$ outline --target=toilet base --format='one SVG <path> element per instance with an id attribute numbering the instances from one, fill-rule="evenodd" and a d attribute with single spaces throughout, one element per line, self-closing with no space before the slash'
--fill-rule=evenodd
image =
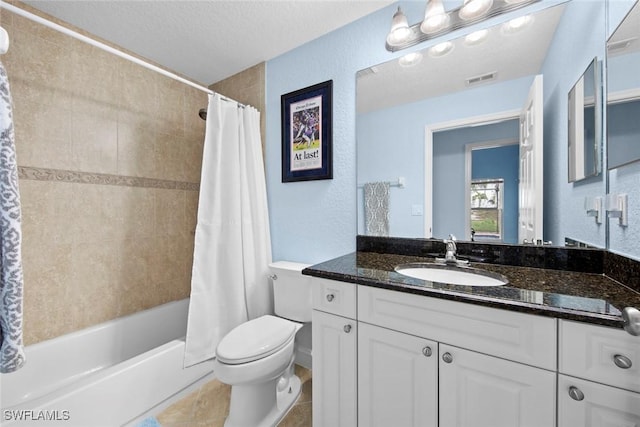
<path id="1" fill-rule="evenodd" d="M 254 384 L 250 386 L 242 386 L 236 385 L 232 387 L 231 408 L 223 427 L 275 427 L 286 415 L 297 400 L 301 392 L 301 382 L 299 376 L 293 375 L 289 377 L 288 386 L 281 391 L 277 391 L 279 378 L 262 384 L 258 387 Z M 242 402 L 242 407 L 234 407 L 234 402 Z"/>

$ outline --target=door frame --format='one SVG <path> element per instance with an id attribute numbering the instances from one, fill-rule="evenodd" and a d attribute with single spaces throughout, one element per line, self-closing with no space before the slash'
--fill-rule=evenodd
<path id="1" fill-rule="evenodd" d="M 444 122 L 429 124 L 425 126 L 425 152 L 424 195 L 425 206 L 424 213 L 424 233 L 426 238 L 432 238 L 433 216 L 433 133 L 464 127 L 485 125 L 513 119 L 519 119 L 521 112 L 521 108 L 499 112 L 457 119 Z"/>
<path id="2" fill-rule="evenodd" d="M 503 147 L 513 145 L 519 145 L 519 139 L 517 138 L 508 138 L 504 139 L 469 143 L 465 145 L 465 213 L 465 233 L 464 240 L 471 240 L 471 235 L 470 231 L 471 227 L 471 221 L 470 217 L 471 211 L 470 194 L 472 178 L 472 150 Z M 504 200 L 504 194 L 501 195 L 503 202 Z M 516 159 L 516 163 L 519 163 L 519 159 Z"/>

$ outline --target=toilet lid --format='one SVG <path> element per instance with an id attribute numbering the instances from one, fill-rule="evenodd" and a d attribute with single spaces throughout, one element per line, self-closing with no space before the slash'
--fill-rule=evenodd
<path id="1" fill-rule="evenodd" d="M 296 324 L 288 320 L 269 315 L 261 317 L 239 325 L 226 335 L 220 342 L 216 350 L 216 356 L 219 361 L 229 364 L 239 364 L 246 363 L 266 357 L 278 351 L 293 339 L 297 330 Z"/>

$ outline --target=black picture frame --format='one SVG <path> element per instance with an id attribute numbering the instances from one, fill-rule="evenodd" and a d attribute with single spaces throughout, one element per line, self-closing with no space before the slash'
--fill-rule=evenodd
<path id="1" fill-rule="evenodd" d="M 333 179 L 332 160 L 332 92 L 333 80 L 324 82 L 288 93 L 281 96 L 282 146 L 282 182 L 291 182 L 328 179 Z"/>

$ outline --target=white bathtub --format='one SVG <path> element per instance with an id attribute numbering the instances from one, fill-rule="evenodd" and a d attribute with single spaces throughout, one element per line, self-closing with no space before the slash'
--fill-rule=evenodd
<path id="1" fill-rule="evenodd" d="M 112 427 L 135 424 L 146 416 L 154 414 L 205 382 L 213 379 L 213 362 L 206 362 L 183 370 L 184 343 L 189 301 L 185 299 L 167 304 L 30 346 L 26 348 L 27 363 L 22 369 L 10 374 L 0 374 L 0 403 L 2 410 L 0 421 L 1 426 L 49 426 Z"/>

